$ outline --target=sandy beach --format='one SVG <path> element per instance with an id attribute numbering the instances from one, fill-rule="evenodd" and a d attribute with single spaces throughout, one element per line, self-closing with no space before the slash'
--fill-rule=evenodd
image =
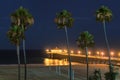
<path id="1" fill-rule="evenodd" d="M 47 79 L 52 80 L 68 80 L 68 78 L 63 76 L 61 76 L 57 74 L 53 71 L 50 71 L 48 67 L 49 66 L 45 66 L 42 64 L 30 64 L 26 66 L 28 67 L 27 71 L 28 75 L 27 73 L 27 80 L 49 80 Z M 17 69 L 17 65 L 0 65 L 0 80 L 17 80 L 17 73 L 18 73 Z M 21 67 L 21 80 L 24 80 L 24 69 L 22 64 Z"/>
<path id="2" fill-rule="evenodd" d="M 47 66 L 43 64 L 29 64 L 27 65 L 28 69 L 27 68 L 28 75 L 27 79 L 30 80 L 49 80 L 47 79 L 52 80 L 68 80 L 68 65 L 53 65 Z M 0 65 L 0 80 L 17 80 L 17 65 Z M 73 66 L 72 64 L 72 68 L 74 71 L 74 80 L 86 80 L 86 65 L 84 64 L 74 64 Z M 93 75 L 94 70 L 96 69 L 100 69 L 102 74 L 102 80 L 104 80 L 104 73 L 108 71 L 108 65 L 102 64 L 89 64 L 89 75 Z M 22 64 L 21 67 L 21 80 L 25 80 L 23 79 L 24 75 L 24 69 Z M 58 70 L 58 69 L 60 69 L 60 75 Z M 119 74 L 118 79 L 120 79 L 120 75 Z"/>

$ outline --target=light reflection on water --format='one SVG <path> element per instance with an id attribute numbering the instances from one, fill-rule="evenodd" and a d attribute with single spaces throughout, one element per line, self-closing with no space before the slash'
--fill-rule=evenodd
<path id="1" fill-rule="evenodd" d="M 68 59 L 61 59 L 63 60 L 56 59 L 52 59 L 46 58 L 44 59 L 44 63 L 46 66 L 50 66 L 63 65 L 68 65 L 69 64 L 67 60 Z M 72 65 L 78 64 L 79 63 L 72 62 Z"/>
<path id="2" fill-rule="evenodd" d="M 56 59 L 52 59 L 46 58 L 44 60 L 44 64 L 47 66 L 52 65 L 50 66 L 54 65 L 52 66 L 59 65 L 68 65 L 68 61 L 65 59 L 60 60 Z"/>
<path id="3" fill-rule="evenodd" d="M 65 59 L 60 60 L 56 59 L 52 59 L 46 58 L 44 59 L 44 63 L 46 66 L 53 65 L 68 65 L 68 61 Z"/>

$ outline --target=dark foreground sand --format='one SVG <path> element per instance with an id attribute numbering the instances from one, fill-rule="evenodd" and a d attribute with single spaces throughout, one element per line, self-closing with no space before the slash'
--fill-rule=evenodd
<path id="1" fill-rule="evenodd" d="M 33 65 L 28 65 L 28 71 L 27 69 L 28 75 L 27 80 L 68 80 L 68 78 L 64 76 L 61 76 L 52 71 L 50 71 L 48 67 L 43 65 L 37 65 L 33 64 L 35 65 L 31 64 Z M 17 80 L 17 65 L 1 65 L 0 68 L 0 80 Z M 24 70 L 22 66 L 21 71 L 21 80 L 25 80 L 23 79 L 24 75 L 24 71 L 22 70 Z"/>
<path id="2" fill-rule="evenodd" d="M 28 69 L 27 68 L 28 75 L 27 80 L 69 80 L 68 77 L 68 65 L 63 65 L 58 68 L 58 64 L 56 68 L 55 64 L 54 66 L 52 65 L 51 67 L 43 65 L 44 64 L 31 64 L 27 65 Z M 17 80 L 17 65 L 0 65 L 0 80 Z M 75 64 L 77 65 L 73 65 L 72 68 L 74 70 L 75 80 L 86 80 L 86 65 L 82 64 Z M 108 71 L 108 66 L 103 64 L 90 64 L 89 67 L 90 65 L 89 70 L 89 75 L 92 75 L 94 70 L 97 69 L 101 69 L 101 71 L 103 79 L 104 80 L 104 73 Z M 22 64 L 21 67 L 21 80 L 25 80 L 23 79 L 24 75 L 24 69 Z M 120 75 L 119 75 L 117 80 L 120 80 Z M 60 68 L 60 74 L 59 76 L 58 71 Z M 118 68 L 117 71 L 119 72 Z"/>

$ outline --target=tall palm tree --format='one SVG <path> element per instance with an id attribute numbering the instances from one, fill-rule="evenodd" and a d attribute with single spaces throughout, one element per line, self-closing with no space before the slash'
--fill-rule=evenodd
<path id="1" fill-rule="evenodd" d="M 24 34 L 26 30 L 27 30 L 29 26 L 31 26 L 34 22 L 33 16 L 26 10 L 28 9 L 26 9 L 21 6 L 21 7 L 17 9 L 14 13 L 11 14 L 11 17 L 12 25 L 17 25 L 23 30 L 23 34 L 24 36 L 22 37 L 23 41 L 23 47 L 24 59 L 24 63 L 25 71 L 24 80 L 27 80 L 27 69 L 26 64 L 27 66 L 26 57 L 25 44 L 25 38 L 25 34 Z"/>
<path id="2" fill-rule="evenodd" d="M 88 58 L 88 47 L 93 47 L 94 45 L 94 40 L 92 39 L 94 39 L 93 35 L 88 32 L 89 31 L 85 31 L 81 33 L 78 37 L 76 41 L 77 41 L 78 48 L 79 46 L 80 48 L 85 50 L 86 56 L 87 70 L 87 80 L 89 80 L 89 73 L 88 75 L 89 71 Z"/>
<path id="3" fill-rule="evenodd" d="M 21 80 L 20 75 L 20 49 L 19 49 L 21 38 L 23 35 L 22 34 L 22 30 L 17 26 L 12 26 L 8 32 L 7 31 L 7 35 L 11 43 L 15 45 L 17 48 L 17 52 L 18 66 L 18 80 Z"/>
<path id="4" fill-rule="evenodd" d="M 69 73 L 70 71 L 69 75 L 69 79 L 72 80 L 72 72 L 71 59 L 70 55 L 69 42 L 68 38 L 67 27 L 72 27 L 73 23 L 73 19 L 71 13 L 66 10 L 62 10 L 62 11 L 56 14 L 55 22 L 57 25 L 58 29 L 63 29 L 64 28 L 65 29 L 66 37 L 67 48 L 68 52 L 69 66 Z"/>
<path id="5" fill-rule="evenodd" d="M 105 6 L 101 6 L 96 12 L 96 20 L 100 22 L 102 22 L 104 30 L 104 35 L 106 43 L 108 56 L 109 56 L 109 70 L 111 74 L 111 69 L 112 67 L 111 62 L 110 49 L 108 40 L 106 32 L 106 27 L 105 23 L 111 21 L 112 17 L 112 12 L 109 8 Z"/>

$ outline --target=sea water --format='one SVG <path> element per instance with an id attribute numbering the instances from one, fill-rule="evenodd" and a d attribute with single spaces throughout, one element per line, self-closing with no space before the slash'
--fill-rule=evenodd
<path id="1" fill-rule="evenodd" d="M 44 58 L 48 57 L 47 56 L 47 54 L 42 50 L 26 50 L 26 52 L 27 64 L 40 64 L 44 63 Z M 14 50 L 0 50 L 0 64 L 17 64 L 17 53 L 16 52 L 18 51 Z M 24 51 L 20 50 L 20 60 L 22 65 L 24 63 L 24 59 L 23 52 Z"/>

